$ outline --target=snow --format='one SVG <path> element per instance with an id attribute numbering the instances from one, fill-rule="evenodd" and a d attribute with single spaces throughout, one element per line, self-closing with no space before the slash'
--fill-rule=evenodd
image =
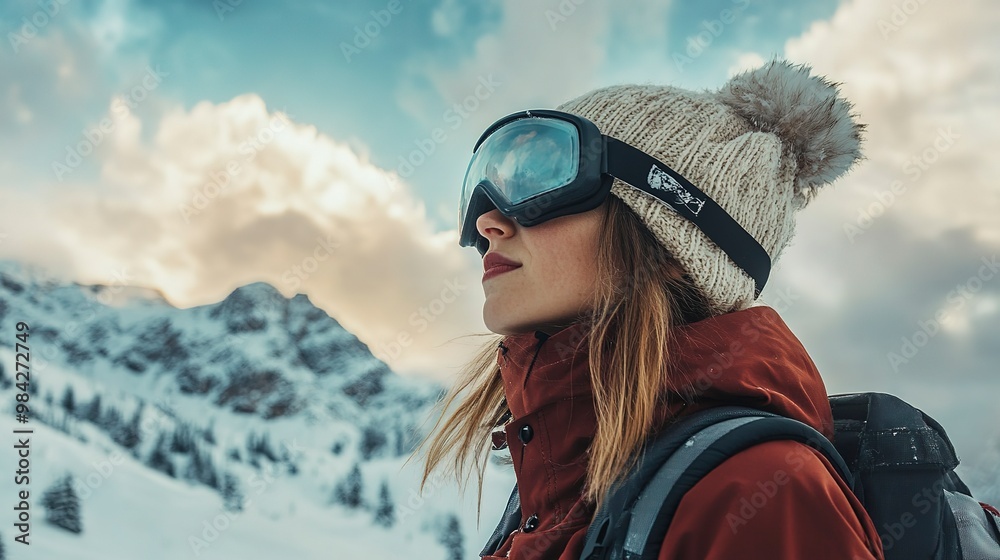
<path id="1" fill-rule="evenodd" d="M 305 494 L 299 482 L 286 476 L 258 477 L 259 485 L 249 493 L 244 512 L 225 512 L 219 495 L 209 488 L 180 481 L 151 470 L 128 457 L 104 453 L 40 424 L 32 438 L 32 482 L 29 487 L 35 499 L 30 544 L 31 558 L 101 559 L 168 558 L 244 559 L 263 558 L 399 558 L 401 551 L 424 551 L 413 557 L 444 558 L 444 551 L 433 536 L 413 517 L 401 521 L 395 530 L 384 530 L 373 526 L 369 517 L 315 505 Z M 77 536 L 42 522 L 43 515 L 37 504 L 39 481 L 53 478 L 67 468 L 80 480 L 76 486 L 81 503 L 83 533 Z M 15 495 L 9 476 L 0 487 L 6 496 Z M 12 531 L 5 529 L 8 544 Z"/>
<path id="2" fill-rule="evenodd" d="M 409 430 L 429 429 L 428 411 L 442 388 L 430 382 L 396 376 L 336 321 L 301 296 L 286 300 L 271 287 L 257 283 L 237 290 L 236 305 L 176 309 L 152 291 L 127 288 L 109 306 L 93 298 L 101 289 L 49 281 L 38 272 L 27 273 L 15 263 L 0 261 L 0 321 L 9 326 L 20 320 L 30 324 L 31 381 L 39 391 L 30 397 L 31 421 L 12 427 L 34 429 L 30 437 L 30 482 L 26 485 L 15 485 L 12 449 L 0 490 L 9 502 L 0 515 L 0 533 L 8 558 L 143 560 L 190 558 L 255 560 L 279 558 L 326 559 L 447 559 L 440 535 L 448 515 L 458 515 L 463 532 L 464 558 L 475 558 L 492 531 L 514 482 L 511 468 L 489 464 L 484 488 L 482 525 L 476 526 L 475 483 L 461 496 L 455 483 L 433 476 L 422 494 L 418 492 L 422 463 L 417 457 L 406 464 L 409 443 L 399 439 Z M 235 477 L 243 497 L 243 511 L 227 511 L 221 491 L 185 477 L 189 454 L 169 452 L 178 479 L 145 465 L 160 435 L 170 436 L 179 426 L 191 427 L 198 447 L 209 455 L 221 478 L 223 471 Z M 290 398 L 301 407 L 296 412 L 268 418 L 217 404 L 222 387 L 240 372 L 237 363 L 259 371 L 276 370 Z M 99 394 L 104 412 L 113 405 L 126 423 L 140 409 L 139 442 L 133 451 L 120 446 L 107 426 L 67 414 L 61 403 L 66 389 L 71 387 L 78 412 Z M 82 533 L 76 535 L 47 522 L 41 498 L 46 489 L 69 473 L 80 502 Z M 334 490 L 356 463 L 361 467 L 363 506 L 357 510 L 332 501 Z M 30 491 L 30 546 L 14 542 L 17 491 Z M 182 393 L 177 376 L 185 367 L 218 383 L 206 393 Z M 389 486 L 396 522 L 388 529 L 373 522 L 382 482 Z M 319 350 L 337 366 L 325 373 L 314 372 L 296 357 L 303 346 Z M 359 448 L 363 426 L 380 431 L 388 443 L 366 461 Z M 343 388 L 378 371 L 383 390 L 362 397 L 345 394 Z M 266 436 L 278 460 L 257 456 L 258 467 L 249 463 L 248 435 Z M 13 377 L 15 359 L 12 329 L 0 339 L 0 364 L 8 381 Z M 154 325 L 165 326 L 189 356 L 185 360 L 160 348 Z M 14 417 L 16 386 L 0 388 L 0 414 Z M 234 333 L 230 327 L 250 315 L 263 319 L 264 328 Z M 121 359 L 126 355 L 144 359 L 141 373 L 128 368 Z M 246 303 L 262 296 L 272 301 L 259 310 Z M 91 357 L 71 358 L 73 345 Z M 230 352 L 228 360 L 211 362 L 222 351 Z M 13 446 L 19 437 L 11 432 L 6 445 Z M 203 438 L 210 428 L 215 444 Z"/>

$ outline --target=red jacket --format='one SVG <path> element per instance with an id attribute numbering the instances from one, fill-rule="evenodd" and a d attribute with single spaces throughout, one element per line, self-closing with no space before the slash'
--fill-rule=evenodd
<path id="1" fill-rule="evenodd" d="M 870 560 L 883 558 L 880 538 L 865 510 L 825 457 L 805 444 L 789 441 L 777 441 L 756 445 L 729 458 L 697 483 L 682 499 L 660 549 L 659 560 L 804 559 Z M 505 430 L 521 498 L 522 526 L 508 537 L 492 559 L 578 560 L 593 511 L 581 498 L 588 448 L 596 426 L 585 340 L 577 352 L 573 349 L 586 335 L 580 323 L 547 336 L 539 331 L 507 337 L 500 345 L 497 356 L 512 417 Z M 726 404 L 749 405 L 806 422 L 830 438 L 833 433 L 832 415 L 823 381 L 807 352 L 773 308 L 758 306 L 678 327 L 672 354 L 676 364 L 675 373 L 690 404 L 663 411 L 661 421 L 708 407 Z"/>

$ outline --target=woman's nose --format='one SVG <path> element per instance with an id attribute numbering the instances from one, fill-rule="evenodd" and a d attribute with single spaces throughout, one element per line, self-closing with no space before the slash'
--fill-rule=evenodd
<path id="1" fill-rule="evenodd" d="M 516 226 L 514 221 L 510 218 L 502 214 L 498 209 L 495 208 L 480 215 L 477 219 L 476 223 L 479 233 L 485 238 L 490 239 L 493 237 L 504 237 L 509 236 L 513 233 Z"/>

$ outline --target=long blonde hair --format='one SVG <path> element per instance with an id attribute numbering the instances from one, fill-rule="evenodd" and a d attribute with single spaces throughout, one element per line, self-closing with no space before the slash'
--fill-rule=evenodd
<path id="1" fill-rule="evenodd" d="M 668 348 L 674 326 L 707 317 L 707 305 L 678 264 L 639 219 L 637 215 L 617 197 L 609 195 L 602 218 L 596 269 L 596 293 L 588 315 L 578 319 L 588 324 L 589 366 L 596 413 L 596 430 L 590 448 L 583 498 L 598 507 L 610 486 L 633 466 L 635 455 L 654 426 L 655 416 L 677 390 L 671 384 Z M 481 503 L 483 478 L 491 447 L 491 434 L 507 410 L 503 385 L 496 360 L 498 343 L 505 338 L 491 334 L 434 411 L 440 413 L 435 424 L 413 453 L 427 449 L 421 489 L 435 469 L 444 466 L 464 486 L 470 474 L 470 464 L 475 465 L 478 478 L 478 503 Z"/>

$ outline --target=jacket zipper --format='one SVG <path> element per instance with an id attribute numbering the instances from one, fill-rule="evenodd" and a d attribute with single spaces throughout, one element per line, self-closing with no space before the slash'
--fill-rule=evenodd
<path id="1" fill-rule="evenodd" d="M 543 345 L 550 336 L 542 332 L 536 330 L 535 335 L 538 340 L 536 345 L 534 354 L 524 378 L 524 386 L 526 386 L 527 381 L 531 374 L 535 363 Z"/>

